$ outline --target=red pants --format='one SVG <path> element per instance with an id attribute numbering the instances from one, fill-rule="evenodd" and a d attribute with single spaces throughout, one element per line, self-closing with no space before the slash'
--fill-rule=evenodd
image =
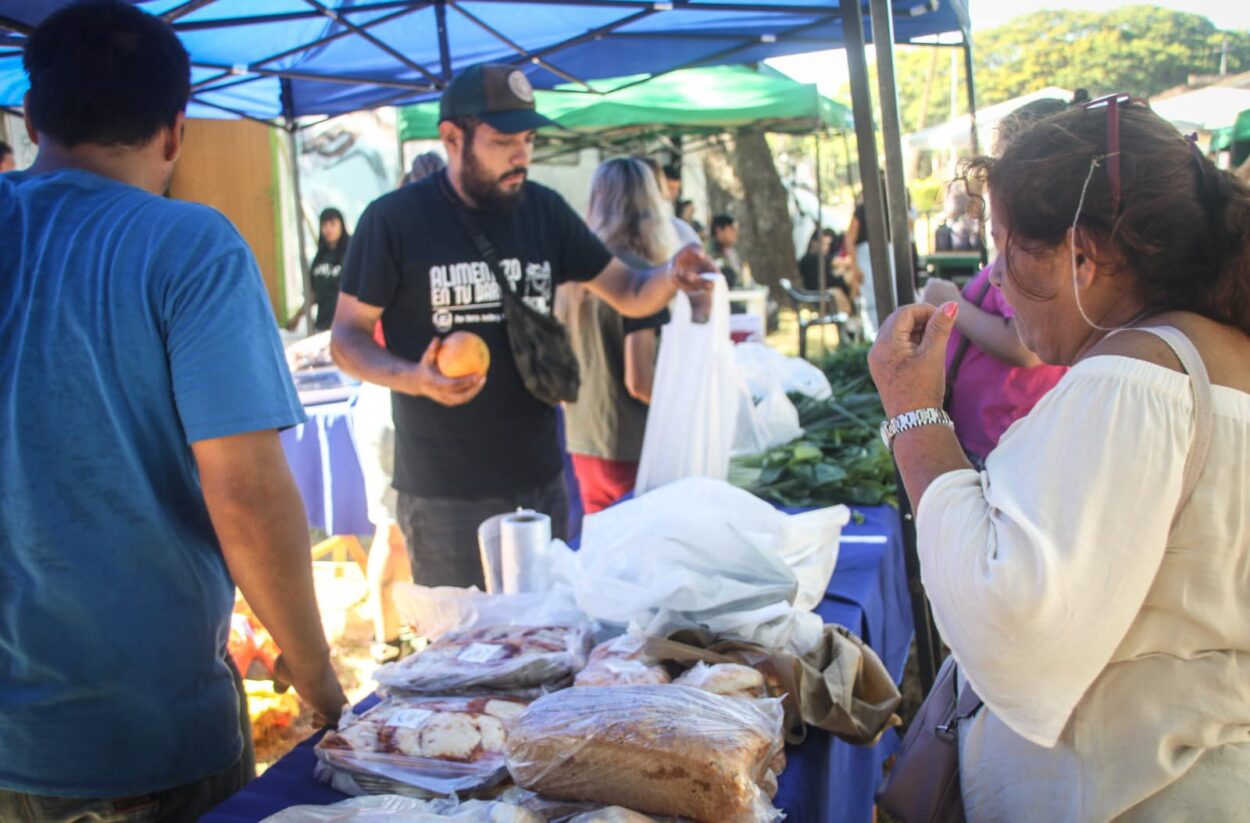
<path id="1" fill-rule="evenodd" d="M 634 488 L 638 465 L 638 461 L 624 461 L 607 459 L 572 453 L 570 457 L 579 486 L 580 496 L 585 514 L 590 514 L 608 507 Z"/>

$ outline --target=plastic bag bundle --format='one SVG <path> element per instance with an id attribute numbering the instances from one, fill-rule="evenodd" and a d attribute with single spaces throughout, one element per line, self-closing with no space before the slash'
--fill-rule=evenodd
<path id="1" fill-rule="evenodd" d="M 265 819 L 261 823 L 437 823 L 448 820 L 463 821 L 467 823 L 544 823 L 545 818 L 531 811 L 504 802 L 471 800 L 459 802 L 454 799 L 436 799 L 426 800 L 397 795 L 377 795 L 354 798 L 329 805 L 303 805 L 289 807 Z"/>
<path id="2" fill-rule="evenodd" d="M 420 635 L 434 642 L 450 632 L 484 626 L 578 626 L 588 622 L 586 615 L 579 610 L 568 592 L 541 592 L 509 594 L 487 594 L 476 588 L 444 587 L 427 587 L 409 583 L 395 583 L 392 588 L 392 597 L 402 620 Z"/>
<path id="3" fill-rule="evenodd" d="M 361 715 L 346 714 L 338 729 L 330 732 L 314 748 L 320 763 L 353 777 L 352 781 L 337 781 L 336 785 L 356 786 L 366 792 L 406 785 L 441 795 L 493 786 L 505 778 L 505 726 L 526 710 L 526 700 L 506 697 L 403 697 L 391 695 Z"/>
<path id="4" fill-rule="evenodd" d="M 728 324 L 729 310 L 727 288 L 723 277 L 716 277 L 712 294 L 712 309 L 708 323 L 693 322 L 689 298 L 683 293 L 677 294 L 670 323 L 665 326 L 658 356 L 649 411 L 635 487 L 638 495 L 684 477 L 699 476 L 726 479 L 737 416 L 738 385 Z"/>
<path id="5" fill-rule="evenodd" d="M 575 595 L 578 607 L 595 619 L 623 628 L 633 623 L 647 636 L 665 636 L 678 629 L 702 626 L 720 635 L 803 653 L 819 642 L 823 621 L 810 611 L 821 601 L 835 566 L 841 529 L 850 517 L 844 505 L 787 516 L 748 492 L 721 481 L 690 477 L 585 518 L 581 548 L 561 572 Z"/>
<path id="6" fill-rule="evenodd" d="M 728 698 L 684 686 L 665 685 L 565 690 L 542 697 L 510 726 L 507 747 L 508 768 L 517 784 L 545 796 L 617 805 L 656 815 L 683 817 L 701 823 L 769 823 L 780 816 L 760 784 L 766 780 L 774 756 L 781 751 L 782 711 L 778 700 L 745 700 Z"/>
<path id="7" fill-rule="evenodd" d="M 470 691 L 513 691 L 531 688 L 567 685 L 575 674 L 583 668 L 592 643 L 592 635 L 588 626 L 484 626 L 446 634 L 422 652 L 379 668 L 374 677 L 378 683 L 391 689 L 424 694 L 452 694 Z"/>

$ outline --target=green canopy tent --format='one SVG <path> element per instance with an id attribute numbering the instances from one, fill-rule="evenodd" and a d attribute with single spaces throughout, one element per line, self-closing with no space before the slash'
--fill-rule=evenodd
<path id="1" fill-rule="evenodd" d="M 1232 155 L 1232 166 L 1236 167 L 1250 158 L 1250 110 L 1241 112 L 1233 125 L 1216 131 L 1212 137 L 1211 150 L 1216 151 L 1230 151 Z"/>
<path id="2" fill-rule="evenodd" d="M 849 108 L 819 95 L 814 84 L 801 84 L 773 70 L 758 71 L 744 66 L 719 66 L 675 71 L 649 80 L 644 76 L 591 81 L 590 86 L 597 90 L 616 89 L 608 93 L 585 92 L 582 86 L 569 85 L 535 93 L 538 110 L 574 134 L 561 135 L 560 130 L 546 130 L 550 136 L 587 136 L 602 144 L 658 128 L 678 134 L 713 134 L 744 127 L 758 128 L 769 131 L 802 133 L 827 129 L 843 131 L 854 127 Z M 399 134 L 402 141 L 437 138 L 438 104 L 433 102 L 402 108 L 399 112 Z"/>

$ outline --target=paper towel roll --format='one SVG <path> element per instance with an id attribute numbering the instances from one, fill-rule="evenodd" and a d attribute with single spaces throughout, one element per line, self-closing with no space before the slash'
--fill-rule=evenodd
<path id="1" fill-rule="evenodd" d="M 551 521 L 548 515 L 525 509 L 519 509 L 514 513 L 504 517 L 500 524 L 500 567 L 503 592 L 508 593 L 545 591 L 549 589 L 551 572 L 549 546 L 552 536 Z"/>

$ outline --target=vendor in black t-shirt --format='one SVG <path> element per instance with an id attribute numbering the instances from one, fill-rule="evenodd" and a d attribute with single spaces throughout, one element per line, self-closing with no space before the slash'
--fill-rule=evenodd
<path id="1" fill-rule="evenodd" d="M 464 70 L 444 91 L 440 109 L 440 136 L 448 155 L 448 171 L 380 197 L 362 214 L 344 266 L 342 292 L 331 338 L 335 361 L 349 374 L 392 388 L 396 435 L 395 486 L 399 493 L 399 520 L 408 544 L 415 582 L 429 586 L 484 586 L 476 529 L 486 517 L 523 506 L 550 514 L 556 537 L 564 533 L 568 510 L 555 409 L 532 396 L 524 386 L 508 342 L 499 286 L 454 212 L 449 196 L 461 199 L 496 247 L 508 284 L 532 307 L 549 315 L 556 286 L 575 280 L 627 317 L 645 317 L 664 309 L 679 287 L 697 293 L 708 287 L 698 275 L 715 267 L 695 246 L 681 250 L 671 268 L 649 278 L 614 258 L 558 194 L 526 179 L 535 129 L 552 123 L 534 110 L 533 91 L 523 72 L 510 65 L 483 65 Z M 492 359 L 487 377 L 447 378 L 435 364 L 442 334 L 470 330 L 485 339 Z M 374 343 L 374 327 L 380 317 L 387 347 Z"/>
<path id="2" fill-rule="evenodd" d="M 306 296 L 305 303 L 293 316 L 286 326 L 289 331 L 294 331 L 304 314 L 310 309 L 315 309 L 313 324 L 315 333 L 330 330 L 336 308 L 340 287 L 342 266 L 350 239 L 342 213 L 337 208 L 325 208 L 320 215 L 320 233 L 317 250 L 309 270 L 312 292 Z"/>

